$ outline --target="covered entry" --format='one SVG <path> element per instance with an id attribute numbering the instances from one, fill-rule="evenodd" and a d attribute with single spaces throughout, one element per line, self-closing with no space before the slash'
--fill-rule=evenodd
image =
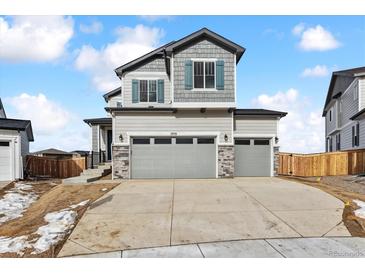
<path id="1" fill-rule="evenodd" d="M 271 162 L 272 148 L 270 139 L 254 139 L 247 138 L 243 139 L 235 139 L 235 176 L 271 176 Z"/>
<path id="2" fill-rule="evenodd" d="M 140 137 L 131 139 L 131 178 L 145 179 L 152 178 L 216 178 L 216 139 L 213 137 L 176 137 L 172 138 L 168 137 Z"/>

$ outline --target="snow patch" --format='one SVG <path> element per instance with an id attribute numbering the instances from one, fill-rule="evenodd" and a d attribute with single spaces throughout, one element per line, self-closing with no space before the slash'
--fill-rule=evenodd
<path id="1" fill-rule="evenodd" d="M 27 241 L 28 236 L 20 236 L 18 237 L 13 238 L 5 237 L 0 237 L 0 253 L 16 253 L 19 255 L 23 255 L 26 248 L 30 247 L 29 243 Z"/>
<path id="2" fill-rule="evenodd" d="M 89 201 L 90 200 L 86 200 L 79 203 L 80 204 L 72 205 L 69 207 L 72 209 L 74 209 L 81 206 L 85 206 Z"/>
<path id="3" fill-rule="evenodd" d="M 107 191 L 107 188 L 103 188 L 103 189 L 100 190 L 104 192 Z"/>
<path id="4" fill-rule="evenodd" d="M 27 184 L 19 183 L 15 183 L 15 185 L 12 189 L 8 190 L 4 196 L 0 200 L 0 224 L 17 218 L 23 216 L 22 214 L 31 204 L 37 200 L 38 196 L 32 192 L 25 192 L 25 190 L 31 190 L 32 186 Z"/>
<path id="5" fill-rule="evenodd" d="M 355 215 L 360 218 L 364 218 L 365 220 L 365 202 L 358 200 L 354 200 L 354 202 L 359 208 L 360 206 L 360 208 L 354 211 Z"/>
<path id="6" fill-rule="evenodd" d="M 70 210 L 61 211 L 49 213 L 43 218 L 49 223 L 45 225 L 38 228 L 36 234 L 40 235 L 40 237 L 33 246 L 35 250 L 31 254 L 38 254 L 43 252 L 49 249 L 53 245 L 55 245 L 58 241 L 62 240 L 64 235 L 68 232 L 68 230 L 72 228 L 74 223 L 77 216 L 77 212 Z"/>
<path id="7" fill-rule="evenodd" d="M 77 212 L 73 210 L 78 207 L 86 205 L 89 201 L 88 199 L 77 204 L 69 206 L 69 207 L 61 210 L 49 213 L 45 215 L 44 219 L 47 223 L 46 225 L 39 227 L 37 231 L 33 235 L 38 237 L 31 240 L 27 240 L 30 235 L 21 236 L 12 238 L 6 237 L 0 237 L 0 253 L 14 252 L 20 255 L 20 256 L 24 254 L 25 250 L 28 248 L 34 249 L 32 254 L 39 254 L 46 251 L 63 239 L 66 234 L 73 228 L 77 216 Z"/>

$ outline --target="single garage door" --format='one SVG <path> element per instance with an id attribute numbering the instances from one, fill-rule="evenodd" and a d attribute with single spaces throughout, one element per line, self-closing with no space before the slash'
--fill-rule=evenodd
<path id="1" fill-rule="evenodd" d="M 161 178 L 216 178 L 216 142 L 215 138 L 185 137 L 167 138 L 149 137 L 147 138 L 132 138 L 131 163 L 131 177 L 136 179 Z"/>
<path id="2" fill-rule="evenodd" d="M 4 181 L 11 180 L 11 173 L 10 154 L 10 143 L 8 142 L 0 141 L 0 181 Z"/>
<path id="3" fill-rule="evenodd" d="M 235 139 L 235 176 L 271 176 L 271 147 L 269 139 Z"/>

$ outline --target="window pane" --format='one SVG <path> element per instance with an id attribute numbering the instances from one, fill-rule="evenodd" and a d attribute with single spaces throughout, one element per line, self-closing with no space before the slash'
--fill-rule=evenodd
<path id="1" fill-rule="evenodd" d="M 149 83 L 149 102 L 156 102 L 157 97 L 156 94 L 157 85 L 156 82 L 158 81 L 154 80 L 150 80 Z"/>
<path id="2" fill-rule="evenodd" d="M 140 102 L 147 102 L 148 86 L 147 88 L 148 81 L 146 80 L 140 80 Z"/>
<path id="3" fill-rule="evenodd" d="M 150 144 L 150 139 L 148 138 L 139 138 L 137 139 L 133 139 L 133 144 Z"/>
<path id="4" fill-rule="evenodd" d="M 269 140 L 254 140 L 254 145 L 269 145 L 270 144 Z"/>
<path id="5" fill-rule="evenodd" d="M 205 65 L 205 88 L 214 88 L 215 86 L 215 63 L 213 62 L 206 62 Z"/>
<path id="6" fill-rule="evenodd" d="M 176 140 L 176 144 L 193 144 L 193 138 L 177 138 Z"/>
<path id="7" fill-rule="evenodd" d="M 236 139 L 235 141 L 235 145 L 250 145 L 250 140 L 248 139 Z"/>
<path id="8" fill-rule="evenodd" d="M 198 138 L 198 142 L 196 143 L 201 144 L 214 144 L 214 138 Z"/>
<path id="9" fill-rule="evenodd" d="M 0 146 L 9 146 L 9 142 L 0 142 Z"/>
<path id="10" fill-rule="evenodd" d="M 204 63 L 202 62 L 194 62 L 194 88 L 203 88 L 204 86 L 204 76 L 203 67 Z"/>
<path id="11" fill-rule="evenodd" d="M 155 142 L 153 143 L 158 144 L 171 144 L 171 138 L 155 138 Z"/>

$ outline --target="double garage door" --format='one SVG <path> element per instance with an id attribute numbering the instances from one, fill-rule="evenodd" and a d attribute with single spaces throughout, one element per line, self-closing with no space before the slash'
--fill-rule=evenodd
<path id="1" fill-rule="evenodd" d="M 11 180 L 11 163 L 10 159 L 11 155 L 10 150 L 10 143 L 7 141 L 0 141 L 0 181 L 4 181 Z"/>
<path id="2" fill-rule="evenodd" d="M 131 177 L 136 179 L 157 178 L 216 178 L 216 139 L 213 137 L 178 137 L 174 138 L 156 137 L 148 137 L 144 138 L 140 137 L 131 139 Z"/>
<path id="3" fill-rule="evenodd" d="M 235 176 L 271 176 L 271 152 L 272 148 L 269 139 L 235 139 Z"/>

